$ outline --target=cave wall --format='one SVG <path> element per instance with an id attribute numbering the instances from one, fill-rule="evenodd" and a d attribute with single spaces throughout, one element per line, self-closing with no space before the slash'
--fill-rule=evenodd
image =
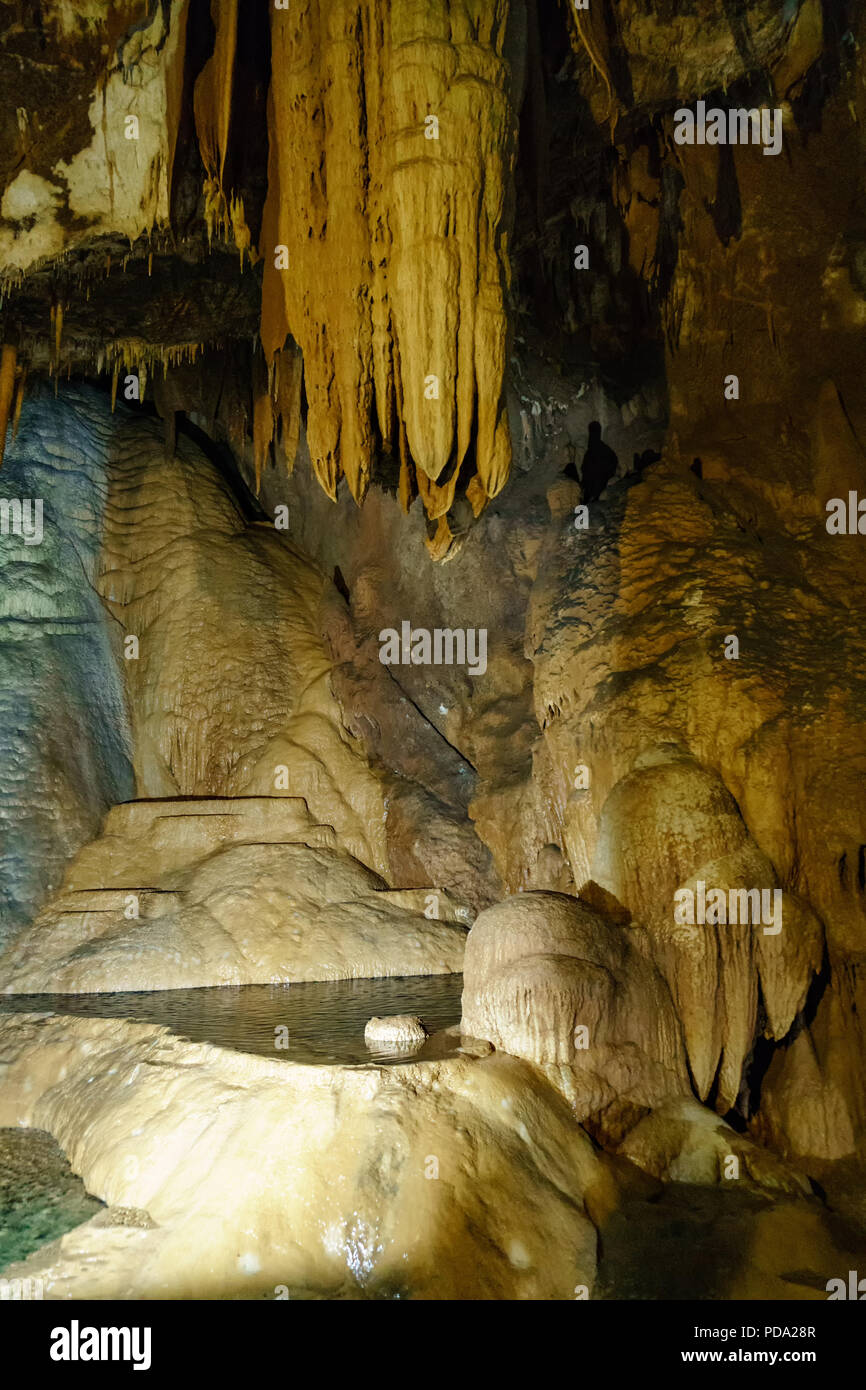
<path id="1" fill-rule="evenodd" d="M 168 225 L 173 164 L 184 62 L 185 24 L 190 0 L 143 5 L 133 0 L 107 6 L 97 3 L 70 6 L 58 0 L 31 5 L 5 1 L 0 12 L 5 31 L 1 60 L 4 97 L 0 119 L 0 185 L 0 252 L 3 279 L 19 277 L 46 259 L 64 255 L 99 236 L 115 236 L 132 244 L 141 236 Z"/>
<path id="2" fill-rule="evenodd" d="M 33 503 L 34 510 L 24 513 L 24 534 L 4 534 L 0 551 L 0 824 L 2 828 L 0 936 L 4 941 L 24 926 L 52 888 L 59 884 L 66 861 L 95 833 L 108 807 L 133 793 L 132 740 L 125 694 L 120 632 L 98 597 L 97 585 L 108 498 L 107 469 L 111 437 L 110 416 L 92 417 L 86 398 L 76 394 L 60 403 L 44 391 L 23 411 L 18 438 L 8 447 L 0 480 L 0 500 Z"/>

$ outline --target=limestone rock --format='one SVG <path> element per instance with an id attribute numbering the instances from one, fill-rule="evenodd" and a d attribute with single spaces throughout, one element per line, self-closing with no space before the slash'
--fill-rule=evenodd
<path id="1" fill-rule="evenodd" d="M 709 1110 L 689 1098 L 669 1101 L 638 1122 L 617 1149 L 618 1153 L 665 1182 L 736 1185 L 768 1192 L 810 1196 L 812 1189 L 807 1179 L 768 1150 L 759 1147 L 742 1134 L 738 1134 Z"/>
<path id="2" fill-rule="evenodd" d="M 331 666 L 320 635 L 320 611 L 329 587 L 324 576 L 270 525 L 248 524 L 223 477 L 197 450 L 180 445 L 176 459 L 166 459 L 161 438 L 126 420 L 114 431 L 109 469 L 108 517 L 101 564 L 100 592 L 124 632 L 138 640 L 138 658 L 126 662 L 138 795 L 145 797 L 297 794 L 300 787 L 317 818 L 334 826 L 347 849 L 380 873 L 387 873 L 381 788 L 345 729 L 330 687 Z"/>
<path id="3" fill-rule="evenodd" d="M 148 1212 L 138 1208 L 122 1206 L 110 1206 L 93 1218 L 93 1224 L 97 1227 L 126 1227 L 140 1229 L 153 1229 L 155 1224 Z"/>
<path id="4" fill-rule="evenodd" d="M 293 1298 L 573 1298 L 578 1285 L 591 1294 L 596 1269 L 596 1222 L 616 1205 L 622 1182 L 576 1124 L 562 1098 L 524 1063 L 502 1056 L 355 1068 L 299 1065 L 182 1041 L 155 1027 L 105 1020 L 0 1018 L 0 1053 L 4 1060 L 0 1125 L 38 1124 L 56 1137 L 90 1190 L 114 1207 L 135 1207 L 149 1212 L 154 1227 L 83 1226 L 66 1237 L 41 1271 L 47 1297 L 276 1297 L 281 1287 Z"/>
<path id="5" fill-rule="evenodd" d="M 104 837 L 87 846 L 71 867 L 62 890 L 0 961 L 0 987 L 7 992 L 95 992 L 459 972 L 467 933 L 457 922 L 433 919 L 394 900 L 381 879 L 338 847 L 333 828 L 314 824 L 304 803 L 296 799 L 228 799 L 212 801 L 140 802 L 113 809 L 106 821 Z"/>
<path id="6" fill-rule="evenodd" d="M 51 0 L 40 8 L 41 64 L 34 64 L 24 34 L 18 72 L 5 74 L 9 100 L 17 97 L 21 113 L 16 127 L 15 175 L 4 182 L 0 204 L 0 256 L 4 275 L 25 270 L 47 257 L 58 257 L 99 234 L 116 233 L 131 241 L 169 223 L 172 168 L 178 132 L 186 37 L 186 0 L 157 5 L 142 24 L 140 7 L 126 0 L 108 10 L 102 5 L 69 6 L 61 0 Z M 67 102 L 65 122 L 60 123 L 46 95 L 63 90 Z M 55 67 L 53 89 L 44 83 L 44 69 Z M 136 120 L 135 136 L 129 134 L 128 116 Z"/>
<path id="7" fill-rule="evenodd" d="M 539 852 L 530 886 L 535 890 L 565 893 L 574 892 L 574 883 L 570 868 L 558 846 L 554 845 L 545 845 Z"/>
<path id="8" fill-rule="evenodd" d="M 446 0 L 424 7 L 394 7 L 379 0 L 337 0 L 324 6 L 314 0 L 300 12 L 271 13 L 272 75 L 269 106 L 270 172 L 260 251 L 264 260 L 262 340 L 270 362 L 292 334 L 303 350 L 310 453 L 316 476 L 332 498 L 343 473 L 356 500 L 364 498 L 371 476 L 374 420 L 383 439 L 396 444 L 404 471 L 414 462 L 417 484 L 429 516 L 441 517 L 453 503 L 459 468 L 474 436 L 480 495 L 493 498 L 507 480 L 511 451 L 503 394 L 509 191 L 519 97 L 502 50 L 523 16 L 523 5 L 494 0 L 473 8 Z M 276 247 L 287 249 L 288 268 L 278 268 Z"/>
<path id="9" fill-rule="evenodd" d="M 15 506 L 25 498 L 32 509 L 26 535 L 4 534 L 0 540 L 0 840 L 0 945 L 21 929 L 61 879 L 66 862 L 97 830 L 109 806 L 134 794 L 130 722 L 125 697 L 120 635 L 96 595 L 107 504 L 105 461 L 109 417 L 104 407 L 97 413 L 90 408 L 97 393 L 73 393 L 60 405 L 47 395 L 23 407 L 17 439 L 9 441 L 0 480 L 0 499 Z"/>
<path id="10" fill-rule="evenodd" d="M 778 932 L 774 923 L 679 924 L 675 919 L 675 894 L 682 888 L 698 894 L 698 882 L 729 895 L 729 889 L 767 889 L 771 894 L 778 886 L 771 864 L 752 842 L 735 803 L 720 780 L 676 749 L 657 749 L 637 760 L 635 770 L 616 785 L 603 807 L 593 865 L 593 878 L 628 909 L 644 940 L 644 949 L 667 978 L 687 1040 L 690 1067 L 699 1096 L 704 1099 L 718 1073 L 721 1100 L 727 1109 L 736 1102 L 758 1023 L 758 991 L 760 986 L 769 1037 L 784 1038 L 805 1002 L 811 981 L 821 964 L 824 937 L 815 916 L 791 894 L 781 894 Z"/>
<path id="11" fill-rule="evenodd" d="M 612 0 L 613 18 L 606 21 L 592 7 L 570 10 L 572 39 L 577 51 L 584 53 L 593 71 L 593 84 L 587 74 L 586 85 L 599 116 L 614 109 L 625 93 L 622 72 L 611 56 L 608 33 L 615 32 L 628 76 L 628 105 L 657 109 L 674 100 L 684 104 L 709 91 L 726 90 L 758 66 L 774 71 L 780 96 L 802 77 L 821 52 L 822 12 L 818 0 L 809 0 L 787 11 L 767 0 L 750 0 L 733 11 L 677 4 L 660 11 L 625 0 Z"/>
<path id="12" fill-rule="evenodd" d="M 863 1091 L 858 1083 L 864 1051 L 863 1020 L 866 1015 L 866 971 L 862 954 L 837 963 L 835 987 L 827 991 L 811 1020 L 802 1019 L 785 1046 L 772 1057 L 762 1082 L 760 1108 L 752 1123 L 756 1137 L 817 1170 L 823 1180 L 826 1163 L 855 1157 L 861 1149 L 866 1120 Z"/>
<path id="13" fill-rule="evenodd" d="M 382 1046 L 398 1049 L 416 1050 L 426 1039 L 427 1033 L 420 1019 L 410 1015 L 395 1015 L 386 1017 L 372 1017 L 365 1026 L 365 1042 L 370 1049 Z"/>
<path id="14" fill-rule="evenodd" d="M 121 410 L 112 418 L 104 396 L 91 388 L 67 388 L 57 397 L 36 394 L 23 408 L 20 437 L 9 449 L 4 474 L 15 493 L 47 498 L 41 546 L 4 542 L 0 562 L 14 564 L 5 599 L 8 693 L 3 698 L 0 735 L 7 750 L 0 767 L 0 794 L 17 821 L 5 866 L 12 924 L 18 928 L 58 880 L 60 864 L 94 833 L 109 804 L 132 796 L 155 797 L 295 794 L 301 786 L 318 822 L 333 826 L 344 848 L 382 875 L 389 873 L 381 784 L 346 728 L 330 687 L 331 666 L 321 635 L 320 611 L 329 588 L 323 575 L 270 527 L 249 525 L 225 480 L 197 448 L 184 443 L 170 462 L 154 425 Z M 62 724 L 54 728 L 43 710 L 45 692 L 59 686 L 84 735 L 64 737 Z M 33 733 L 22 733 L 20 699 L 32 701 Z M 37 672 L 40 689 L 25 695 Z M 96 587 L 110 614 L 94 600 Z"/>
<path id="15" fill-rule="evenodd" d="M 568 1096 L 579 1119 L 595 1122 L 606 1134 L 620 1134 L 633 1123 L 636 1115 L 672 1096 L 689 1092 L 682 1034 L 666 984 L 656 970 L 634 947 L 627 932 L 610 924 L 575 899 L 552 893 L 520 893 L 481 913 L 470 931 L 465 954 L 462 1030 L 548 1069 Z"/>
<path id="16" fill-rule="evenodd" d="M 693 1093 L 845 1197 L 862 1221 L 866 943 L 866 571 L 863 535 L 827 529 L 827 506 L 866 486 L 863 8 L 812 0 L 561 4 L 498 0 L 302 0 L 290 5 L 10 2 L 0 50 L 0 486 L 44 497 L 50 529 L 40 554 L 0 536 L 0 885 L 10 981 L 83 988 L 456 966 L 468 916 L 509 895 L 474 927 L 467 959 L 466 1026 L 527 1059 L 520 1075 L 567 1098 L 594 1138 L 634 1147 L 651 1170 L 709 1183 L 728 1144 L 750 1170 L 742 1211 L 781 1190 L 800 1214 L 761 1217 L 753 1259 L 709 1287 L 738 1292 L 817 1289 L 802 1237 L 835 1259 L 813 1204 L 784 1188 L 788 1178 L 694 1102 Z M 381 665 L 377 634 L 407 618 L 424 627 L 474 625 L 490 634 L 488 671 Z M 779 109 L 784 149 L 677 142 L 674 112 L 696 102 Z M 674 898 L 703 884 L 723 893 L 781 893 L 783 928 L 676 920 Z M 575 467 L 594 419 L 621 466 L 578 526 Z M 94 1228 L 78 1250 L 126 1257 L 157 1232 Z M 372 1141 L 357 1189 L 393 1190 L 398 1157 L 377 1168 Z M 494 1291 L 566 1289 L 565 1275 L 521 1283 L 495 1257 Z M 465 1192 L 454 1224 L 477 1224 L 470 1263 L 495 1219 Z M 532 1154 L 521 1175 L 575 1196 Z M 399 1107 L 391 1092 L 359 1126 L 389 1125 Z M 343 1242 L 356 1268 L 372 1258 L 365 1231 Z M 705 1215 L 725 1207 L 715 1186 L 699 1188 Z M 549 1235 L 562 1213 L 536 1191 Z M 132 370 L 144 410 L 121 403 Z"/>

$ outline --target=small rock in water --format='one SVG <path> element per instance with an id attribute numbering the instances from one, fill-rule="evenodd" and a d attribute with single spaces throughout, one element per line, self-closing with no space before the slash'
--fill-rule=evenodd
<path id="1" fill-rule="evenodd" d="M 419 1017 L 408 1015 L 397 1015 L 385 1017 L 374 1017 L 369 1020 L 365 1029 L 365 1043 L 369 1048 L 384 1044 L 392 1047 L 405 1048 L 415 1048 L 426 1040 L 426 1031 Z"/>

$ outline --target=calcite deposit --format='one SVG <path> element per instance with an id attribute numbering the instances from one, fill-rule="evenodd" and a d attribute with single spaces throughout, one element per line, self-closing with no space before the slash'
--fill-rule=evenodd
<path id="1" fill-rule="evenodd" d="M 262 341 L 269 362 L 283 349 L 290 333 L 303 352 L 308 409 L 307 436 L 313 468 L 326 491 L 333 497 L 342 473 L 357 501 L 364 497 L 371 477 L 374 434 L 398 452 L 405 500 L 416 486 L 432 519 L 448 512 L 471 444 L 475 510 L 504 485 L 510 462 L 510 441 L 504 403 L 510 176 L 515 153 L 525 21 L 522 5 L 439 0 L 428 5 L 394 6 L 375 0 L 312 1 L 285 13 L 271 13 L 272 77 L 269 101 L 269 182 L 260 243 L 264 263 Z"/>
<path id="2" fill-rule="evenodd" d="M 443 973 L 461 970 L 466 930 L 457 920 L 433 920 L 387 891 L 386 882 L 341 849 L 333 827 L 314 823 L 302 799 L 248 798 L 139 801 L 116 807 L 107 818 L 102 837 L 84 848 L 70 867 L 61 888 L 4 957 L 3 989 L 8 993 L 84 993 Z M 440 916 L 452 916 L 446 899 Z"/>
<path id="3" fill-rule="evenodd" d="M 36 1125 L 60 1141 L 90 1190 L 110 1205 L 139 1213 L 122 1224 L 104 1212 L 10 1273 L 26 1271 L 43 1279 L 46 1298 L 227 1298 L 587 1299 L 596 1288 L 600 1241 L 629 1201 L 649 1213 L 659 1185 L 597 1150 L 553 1088 L 527 1064 L 503 1055 L 406 1064 L 395 1069 L 300 1066 L 184 1042 L 160 1029 L 113 1020 L 24 1019 L 0 1021 L 3 1067 L 0 1125 Z M 766 1160 L 751 1178 L 765 1198 L 734 1226 L 744 1247 L 754 1240 L 761 1254 L 753 1275 L 746 1260 L 732 1270 L 724 1297 L 818 1297 L 816 1289 L 785 1287 L 790 1270 L 844 1268 L 852 1249 L 792 1180 Z M 787 1204 L 777 1209 L 766 1198 L 781 1185 Z M 774 1240 L 764 1238 L 760 1223 L 776 1215 Z M 100 1088 L 88 1081 L 111 1065 Z"/>
<path id="4" fill-rule="evenodd" d="M 301 1066 L 184 1043 L 160 1029 L 118 1021 L 0 1020 L 4 1066 L 0 1124 L 33 1124 L 55 1135 L 90 1189 L 112 1205 L 145 1209 L 153 1227 L 81 1227 L 42 1271 L 48 1297 L 184 1298 L 189 1297 L 569 1298 L 594 1284 L 597 1245 L 596 1224 L 615 1203 L 620 1182 L 553 1090 L 539 1085 L 526 1065 L 507 1057 L 467 1058 L 390 1069 Z M 99 1100 L 87 1079 L 109 1064 L 114 1070 Z M 38 1079 L 25 1059 L 37 1039 L 41 1058 Z M 480 1147 L 474 1138 L 480 1129 L 491 1137 Z"/>
<path id="5" fill-rule="evenodd" d="M 374 1017 L 369 1020 L 365 1028 L 364 1037 L 368 1047 L 374 1048 L 380 1045 L 400 1049 L 416 1049 L 426 1039 L 426 1029 L 418 1017 L 410 1015 L 395 1015 L 386 1017 Z"/>
<path id="6" fill-rule="evenodd" d="M 822 0 L 589 0 L 345 0 L 8 3 L 0 21 L 0 997 L 298 983 L 463 973 L 462 1020 L 429 1041 L 409 991 L 374 1004 L 365 1063 L 321 1068 L 197 1043 L 119 1019 L 0 1016 L 0 1124 L 47 1130 L 100 1200 L 140 1214 L 129 1224 L 90 1222 L 41 1255 L 53 1296 L 583 1298 L 713 1298 L 811 1298 L 866 1257 L 866 649 L 866 206 L 863 191 L 866 24 L 861 7 Z M 338 1021 L 322 1017 L 321 1056 Z"/>
<path id="7" fill-rule="evenodd" d="M 525 892 L 481 913 L 470 933 L 464 968 L 463 1028 L 469 1034 L 488 1039 L 498 1047 L 559 1072 L 578 1119 L 604 1125 L 607 1134 L 618 1133 L 638 1115 L 672 1097 L 689 1093 L 683 1032 L 664 981 L 634 945 L 627 930 L 611 924 L 570 896 Z"/>

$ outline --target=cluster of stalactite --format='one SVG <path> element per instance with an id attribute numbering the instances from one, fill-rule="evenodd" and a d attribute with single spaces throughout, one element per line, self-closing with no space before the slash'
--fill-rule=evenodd
<path id="1" fill-rule="evenodd" d="M 343 475 L 357 502 L 364 498 L 378 447 L 399 452 L 399 495 L 406 507 L 418 490 L 430 518 L 445 518 L 460 484 L 477 513 L 507 480 L 511 453 L 505 406 L 507 247 L 510 178 L 517 123 L 510 66 L 504 58 L 509 0 L 439 0 L 424 6 L 394 6 L 380 0 L 310 0 L 287 11 L 272 11 L 268 189 L 260 245 L 264 266 L 261 338 L 268 366 L 267 394 L 272 412 L 293 421 L 299 383 L 295 343 L 303 354 L 309 452 L 319 482 L 332 498 Z M 256 406 L 256 455 L 259 460 L 269 435 L 268 406 Z"/>
<path id="2" fill-rule="evenodd" d="M 290 469 L 298 441 L 303 381 L 307 405 L 307 440 L 315 476 L 333 499 L 342 475 L 359 504 L 366 493 L 379 449 L 399 458 L 399 495 L 406 508 L 418 492 L 431 519 L 445 518 L 460 484 L 476 512 L 504 486 L 511 454 L 503 387 L 506 362 L 509 196 L 516 141 L 516 103 L 506 45 L 509 0 L 439 0 L 426 6 L 392 6 L 384 0 L 312 0 L 271 12 L 268 191 L 258 249 L 251 246 L 241 191 L 225 186 L 226 159 L 231 140 L 243 140 L 233 85 L 239 3 L 213 5 L 215 49 L 195 84 L 195 128 L 206 175 L 204 197 L 208 231 L 233 237 L 241 252 L 263 260 L 261 339 L 265 357 L 254 361 L 252 427 L 256 473 L 259 478 L 277 428 Z"/>
<path id="3" fill-rule="evenodd" d="M 262 216 L 250 215 L 240 152 L 251 139 L 244 117 L 243 10 L 239 0 L 211 0 L 214 46 L 191 87 L 192 116 L 203 173 L 200 206 L 209 240 L 236 244 L 242 264 L 263 261 L 261 347 L 254 359 L 250 420 L 258 476 L 277 436 L 292 468 L 305 387 L 309 452 L 316 477 L 333 499 L 342 476 L 359 504 L 382 457 L 406 508 L 419 493 L 429 518 L 444 521 L 459 488 L 477 514 L 507 481 L 511 456 L 504 392 L 507 343 L 508 242 L 516 145 L 523 6 L 510 0 L 445 0 L 395 5 L 386 0 L 296 0 L 289 6 L 271 6 L 267 193 Z M 165 344 L 136 347 L 131 341 L 101 348 L 123 369 L 140 371 Z M 178 147 L 181 101 L 173 100 L 165 110 L 167 158 L 172 163 Z M 191 9 L 174 1 L 171 25 L 192 24 Z M 147 222 L 149 178 L 144 178 L 139 211 Z M 179 55 L 192 50 L 188 32 L 175 45 Z M 151 231 L 162 221 L 154 204 Z M 52 324 L 59 340 L 62 318 Z"/>

